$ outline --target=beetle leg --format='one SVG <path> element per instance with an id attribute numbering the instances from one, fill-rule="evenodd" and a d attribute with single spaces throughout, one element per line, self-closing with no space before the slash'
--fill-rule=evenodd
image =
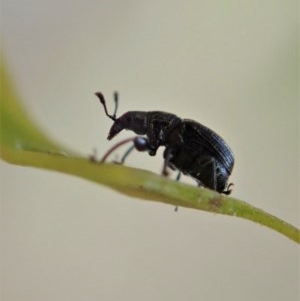
<path id="1" fill-rule="evenodd" d="M 120 163 L 123 164 L 124 164 L 125 161 L 129 154 L 135 149 L 135 145 L 132 145 L 131 147 L 126 150 L 128 151 L 126 151 L 121 159 Z"/>
<path id="2" fill-rule="evenodd" d="M 201 167 L 200 170 L 190 172 L 190 174 L 195 176 L 194 177 L 199 181 L 199 186 L 203 185 L 213 190 L 216 190 L 217 184 L 216 186 L 217 181 L 216 172 L 216 163 L 214 158 L 209 156 L 206 157 L 201 159 L 198 163 Z"/>
<path id="3" fill-rule="evenodd" d="M 116 144 L 107 151 L 102 158 L 100 162 L 103 163 L 104 163 L 110 154 L 115 150 L 121 146 L 131 141 L 133 141 L 134 138 L 130 138 L 126 139 Z"/>
<path id="4" fill-rule="evenodd" d="M 165 159 L 164 162 L 162 171 L 162 175 L 164 176 L 168 176 L 169 174 L 167 170 L 170 160 L 173 157 L 171 148 L 168 148 L 168 146 L 165 150 L 163 155 Z M 179 171 L 176 178 L 176 181 L 180 181 L 179 180 L 181 176 L 181 171 Z M 178 207 L 177 205 L 174 209 L 175 213 L 176 212 L 178 211 Z"/>
<path id="5" fill-rule="evenodd" d="M 130 153 L 135 149 L 138 151 L 149 151 L 149 148 L 148 141 L 145 137 L 139 136 L 137 136 L 132 139 L 132 140 L 134 144 L 126 151 L 121 160 L 121 164 L 123 164 Z"/>
<path id="6" fill-rule="evenodd" d="M 170 160 L 172 157 L 172 152 L 171 148 L 166 147 L 166 148 L 163 155 L 164 157 L 164 162 L 162 171 L 162 175 L 167 177 L 169 174 L 169 172 L 167 170 Z"/>
<path id="7" fill-rule="evenodd" d="M 182 171 L 179 171 L 176 178 L 176 181 L 179 181 L 182 173 L 180 172 Z"/>
<path id="8" fill-rule="evenodd" d="M 134 144 L 133 146 L 128 149 L 125 153 L 122 158 L 121 163 L 125 163 L 124 162 L 127 157 L 132 151 L 133 149 L 137 149 L 139 151 L 147 151 L 149 150 L 148 141 L 145 137 L 140 136 L 136 136 L 136 137 L 126 139 L 116 144 L 105 153 L 100 162 L 103 163 L 104 163 L 110 154 L 115 150 L 121 146 L 129 142 L 133 142 Z"/>

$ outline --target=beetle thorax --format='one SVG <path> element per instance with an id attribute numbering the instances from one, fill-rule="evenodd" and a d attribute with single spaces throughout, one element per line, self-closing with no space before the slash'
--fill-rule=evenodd
<path id="1" fill-rule="evenodd" d="M 169 133 L 173 131 L 181 122 L 181 119 L 174 114 L 158 111 L 152 111 L 147 113 L 147 135 L 150 140 L 154 139 L 157 140 L 158 144 L 161 145 L 166 145 L 166 143 Z"/>

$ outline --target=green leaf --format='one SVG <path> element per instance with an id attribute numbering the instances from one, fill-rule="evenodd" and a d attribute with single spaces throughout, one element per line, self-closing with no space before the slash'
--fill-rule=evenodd
<path id="1" fill-rule="evenodd" d="M 1 60 L 1 82 L 0 115 L 1 121 L 0 144 L 1 158 L 9 163 L 57 171 L 76 176 L 107 186 L 119 192 L 135 198 L 162 202 L 176 206 L 180 206 L 244 218 L 266 226 L 282 234 L 296 242 L 300 243 L 300 230 L 278 218 L 250 205 L 243 201 L 223 195 L 211 190 L 196 187 L 170 180 L 145 170 L 136 169 L 116 164 L 100 164 L 89 158 L 79 156 L 47 137 L 31 119 L 19 101 L 8 75 L 5 66 Z"/>

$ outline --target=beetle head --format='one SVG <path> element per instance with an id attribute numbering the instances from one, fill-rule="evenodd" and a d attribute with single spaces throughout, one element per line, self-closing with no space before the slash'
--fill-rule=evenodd
<path id="1" fill-rule="evenodd" d="M 108 113 L 104 97 L 101 92 L 97 92 L 96 95 L 99 99 L 104 108 L 105 113 L 108 117 L 114 121 L 114 123 L 112 126 L 108 135 L 108 140 L 110 140 L 120 132 L 124 129 L 133 131 L 137 134 L 141 135 L 146 134 L 146 129 L 147 113 L 139 111 L 130 111 L 124 114 L 118 118 L 116 117 L 116 113 L 118 105 L 118 93 L 114 92 L 115 108 L 113 116 Z"/>
<path id="2" fill-rule="evenodd" d="M 108 136 L 108 140 L 110 140 L 115 136 L 121 131 L 124 129 L 133 131 L 134 132 L 139 135 L 143 135 L 146 134 L 146 126 L 147 114 L 146 112 L 138 111 L 130 111 L 117 118 L 111 128 Z"/>

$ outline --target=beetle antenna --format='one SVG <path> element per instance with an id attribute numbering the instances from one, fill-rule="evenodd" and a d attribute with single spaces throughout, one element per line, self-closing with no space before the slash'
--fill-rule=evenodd
<path id="1" fill-rule="evenodd" d="M 115 91 L 114 94 L 115 108 L 113 116 L 116 118 L 116 115 L 118 107 L 118 102 L 119 96 L 117 91 Z"/>
<path id="2" fill-rule="evenodd" d="M 116 120 L 116 111 L 118 99 L 119 98 L 115 96 L 115 103 L 116 103 L 115 107 L 115 111 L 113 115 L 110 115 L 107 110 L 106 104 L 103 94 L 100 92 L 96 92 L 95 94 L 99 99 L 101 104 L 103 105 L 106 116 L 107 116 L 114 121 Z"/>

